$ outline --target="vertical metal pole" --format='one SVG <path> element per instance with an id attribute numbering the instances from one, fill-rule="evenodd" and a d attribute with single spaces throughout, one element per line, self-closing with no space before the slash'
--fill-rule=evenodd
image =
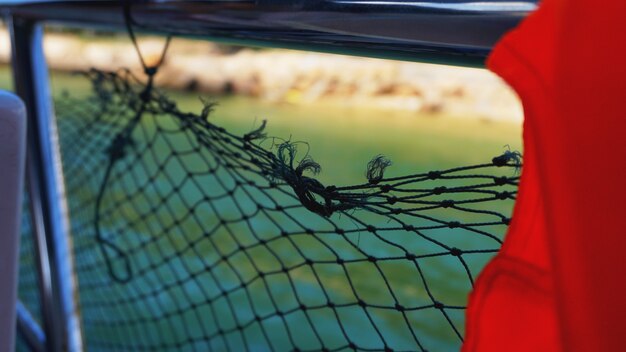
<path id="1" fill-rule="evenodd" d="M 77 285 L 74 271 L 71 239 L 69 235 L 69 225 L 56 123 L 52 107 L 47 67 L 43 53 L 41 25 L 29 20 L 12 17 L 9 21 L 12 43 L 12 63 L 16 93 L 21 97 L 27 107 L 28 119 L 27 182 L 33 228 L 41 273 L 42 306 L 47 350 L 52 352 L 63 351 L 79 352 L 83 350 L 81 330 L 77 300 Z"/>

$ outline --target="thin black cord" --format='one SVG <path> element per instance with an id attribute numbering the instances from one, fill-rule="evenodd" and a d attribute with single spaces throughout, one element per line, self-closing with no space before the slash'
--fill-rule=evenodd
<path id="1" fill-rule="evenodd" d="M 127 32 L 137 54 L 145 74 L 147 75 L 148 79 L 143 90 L 139 95 L 140 99 L 139 107 L 136 111 L 135 115 L 115 138 L 107 150 L 109 158 L 105 173 L 99 189 L 95 204 L 94 225 L 97 241 L 100 245 L 110 276 L 116 281 L 120 283 L 126 283 L 130 281 L 132 277 L 132 267 L 129 259 L 123 250 L 114 243 L 103 236 L 100 226 L 101 221 L 100 217 L 103 197 L 110 179 L 111 172 L 117 162 L 125 156 L 127 147 L 133 143 L 132 135 L 136 127 L 140 122 L 142 117 L 146 111 L 148 105 L 151 101 L 154 84 L 154 78 L 162 65 L 167 54 L 171 40 L 171 35 L 167 36 L 160 58 L 156 65 L 152 66 L 148 66 L 145 61 L 140 49 L 137 38 L 133 29 L 133 20 L 131 14 L 131 1 L 123 1 L 123 11 Z M 107 248 L 113 251 L 117 257 L 122 260 L 124 269 L 122 275 L 114 269 L 113 260 Z"/>
<path id="2" fill-rule="evenodd" d="M 154 76 L 163 63 L 171 41 L 171 35 L 167 35 L 165 43 L 159 60 L 156 65 L 152 66 L 148 66 L 141 52 L 135 32 L 133 26 L 134 21 L 132 17 L 131 10 L 131 0 L 123 1 L 123 12 L 125 21 L 124 21 L 126 28 L 128 34 L 135 49 L 145 73 L 149 78 Z"/>

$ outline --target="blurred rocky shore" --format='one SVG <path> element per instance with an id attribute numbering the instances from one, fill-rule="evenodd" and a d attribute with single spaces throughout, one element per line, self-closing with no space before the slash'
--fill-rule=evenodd
<path id="1" fill-rule="evenodd" d="M 157 84 L 167 87 L 214 94 L 241 94 L 283 104 L 331 104 L 372 108 L 408 110 L 418 112 L 497 120 L 521 121 L 522 113 L 517 97 L 499 78 L 485 70 L 444 66 L 296 51 L 226 47 L 202 41 L 194 41 L 175 38 L 157 79 Z M 51 33 L 45 37 L 45 51 L 50 67 L 55 70 L 73 71 L 94 68 L 106 70 L 125 68 L 139 70 L 137 55 L 129 41 L 122 38 L 106 38 L 81 35 Z M 141 49 L 147 62 L 155 63 L 159 57 L 164 42 L 161 38 L 141 39 Z M 0 62 L 9 63 L 10 47 L 6 31 L 0 29 Z"/>

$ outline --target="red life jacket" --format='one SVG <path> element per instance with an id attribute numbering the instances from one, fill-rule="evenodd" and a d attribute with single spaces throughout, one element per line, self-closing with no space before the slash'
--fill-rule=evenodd
<path id="1" fill-rule="evenodd" d="M 480 275 L 469 303 L 464 351 L 625 351 L 626 327 L 626 173 L 626 37 L 626 0 L 543 0 L 539 9 L 500 41 L 489 58 L 488 67 L 506 80 L 518 92 L 524 107 L 524 167 L 512 222 L 501 251 Z"/>

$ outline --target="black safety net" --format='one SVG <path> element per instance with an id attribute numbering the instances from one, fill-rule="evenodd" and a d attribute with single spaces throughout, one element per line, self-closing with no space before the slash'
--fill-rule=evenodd
<path id="1" fill-rule="evenodd" d="M 84 337 L 88 350 L 291 351 L 357 350 L 372 351 L 445 351 L 458 349 L 462 341 L 467 296 L 484 264 L 498 251 L 516 193 L 521 156 L 510 150 L 481 164 L 405 175 L 392 175 L 391 160 L 379 155 L 363 166 L 363 178 L 349 185 L 323 184 L 316 176 L 322 169 L 308 153 L 316 147 L 266 135 L 264 121 L 244 134 L 232 133 L 212 122 L 213 105 L 208 103 L 198 112 L 181 111 L 168 97 L 124 71 L 113 73 L 93 71 L 84 74 L 94 87 L 89 97 L 64 96 L 55 102 L 68 201 Z"/>

